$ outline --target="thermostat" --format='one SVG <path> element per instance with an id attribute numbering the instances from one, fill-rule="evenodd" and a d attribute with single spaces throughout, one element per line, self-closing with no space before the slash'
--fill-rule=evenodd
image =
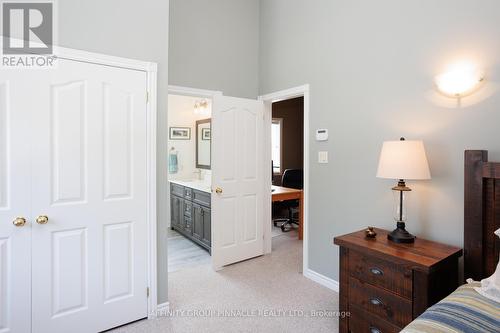
<path id="1" fill-rule="evenodd" d="M 319 141 L 327 141 L 328 139 L 328 129 L 317 129 L 316 132 L 316 140 Z"/>

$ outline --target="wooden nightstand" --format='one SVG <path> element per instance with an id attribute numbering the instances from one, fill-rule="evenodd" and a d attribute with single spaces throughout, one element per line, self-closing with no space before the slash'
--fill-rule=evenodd
<path id="1" fill-rule="evenodd" d="M 418 238 L 411 244 L 400 244 L 392 242 L 387 239 L 388 230 L 376 229 L 377 235 L 375 239 L 366 239 L 364 230 L 334 238 L 334 243 L 340 246 L 340 311 L 350 312 L 350 316 L 340 320 L 340 333 L 350 332 L 355 333 L 363 332 L 374 333 L 398 332 L 426 309 L 446 296 L 458 287 L 458 260 L 462 253 L 462 249 Z"/>

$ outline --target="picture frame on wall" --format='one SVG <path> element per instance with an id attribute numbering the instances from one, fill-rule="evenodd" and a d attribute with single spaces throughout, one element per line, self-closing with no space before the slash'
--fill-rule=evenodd
<path id="1" fill-rule="evenodd" d="M 170 127 L 169 130 L 169 139 L 172 140 L 190 140 L 191 138 L 191 128 L 187 127 Z"/>
<path id="2" fill-rule="evenodd" d="M 202 128 L 202 140 L 209 141 L 211 140 L 211 128 Z"/>

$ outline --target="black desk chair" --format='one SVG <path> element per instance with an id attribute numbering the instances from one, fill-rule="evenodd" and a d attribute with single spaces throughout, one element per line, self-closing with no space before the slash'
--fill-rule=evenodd
<path id="1" fill-rule="evenodd" d="M 298 213 L 299 201 L 297 200 L 288 200 L 279 203 L 280 207 L 288 209 L 288 217 L 275 219 L 273 221 L 274 226 L 278 226 L 279 223 L 281 223 L 280 227 L 283 232 L 287 232 L 293 230 L 293 224 L 299 226 L 299 219 L 293 216 L 296 213 Z M 286 169 L 283 174 L 282 179 L 282 186 L 284 187 L 298 189 L 303 189 L 303 169 Z"/>

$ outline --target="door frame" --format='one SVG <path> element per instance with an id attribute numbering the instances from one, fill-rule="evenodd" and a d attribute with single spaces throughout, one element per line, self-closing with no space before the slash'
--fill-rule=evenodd
<path id="1" fill-rule="evenodd" d="M 168 85 L 167 95 L 177 95 L 194 97 L 211 99 L 213 101 L 214 97 L 223 95 L 222 91 L 211 90 L 188 87 L 182 86 L 172 85 Z M 171 218 L 169 180 L 169 175 L 167 174 L 166 178 L 166 182 L 162 182 L 163 186 L 168 187 L 162 192 L 166 193 L 166 198 L 159 198 L 159 202 L 166 202 L 168 206 L 166 214 L 167 220 L 170 224 Z M 158 313 L 165 311 L 169 309 L 169 297 L 167 294 L 167 302 L 160 304 L 159 303 L 153 312 Z M 168 134 L 168 127 L 165 130 L 166 135 L 159 133 L 160 136 L 165 136 L 167 145 L 170 140 Z M 150 291 L 156 295 L 157 291 L 157 285 Z M 169 239 L 165 238 L 165 248 L 168 244 L 168 240 Z M 166 276 L 166 282 L 168 286 L 168 270 Z M 168 266 L 168 252 L 166 261 Z M 168 111 L 167 109 L 167 121 L 168 119 Z M 212 231 L 212 240 L 213 238 L 213 229 Z"/>
<path id="2" fill-rule="evenodd" d="M 217 95 L 223 95 L 222 91 L 209 90 L 203 89 L 194 88 L 182 86 L 173 85 L 169 85 L 168 88 L 168 94 L 196 97 L 207 98 L 212 98 Z"/>
<path id="3" fill-rule="evenodd" d="M 304 85 L 259 96 L 258 99 L 263 101 L 265 106 L 264 115 L 264 123 L 270 125 L 272 121 L 272 103 L 299 97 L 304 97 L 303 115 L 304 119 L 303 132 L 304 147 L 303 156 L 304 181 L 303 232 L 303 261 L 302 274 L 304 275 L 308 270 L 309 217 L 308 211 L 309 207 L 309 135 L 310 103 L 309 83 Z M 272 247 L 271 222 L 272 222 L 272 194 L 269 190 L 268 177 L 264 177 L 263 185 L 265 189 L 264 194 L 265 198 L 264 217 L 264 253 L 267 254 L 271 253 Z M 265 131 L 264 136 L 264 154 L 269 157 L 263 164 L 265 174 L 268 174 L 271 169 L 271 131 Z"/>
<path id="4" fill-rule="evenodd" d="M 59 58 L 93 64 L 116 67 L 125 69 L 141 71 L 145 72 L 147 77 L 147 91 L 145 92 L 147 101 L 146 107 L 147 117 L 147 198 L 147 245 L 147 257 L 148 285 L 149 291 L 147 309 L 147 313 L 148 319 L 155 317 L 158 305 L 157 302 L 157 220 L 157 170 L 156 166 L 157 158 L 157 64 L 153 62 L 148 62 L 90 52 L 54 46 L 54 53 Z"/>

